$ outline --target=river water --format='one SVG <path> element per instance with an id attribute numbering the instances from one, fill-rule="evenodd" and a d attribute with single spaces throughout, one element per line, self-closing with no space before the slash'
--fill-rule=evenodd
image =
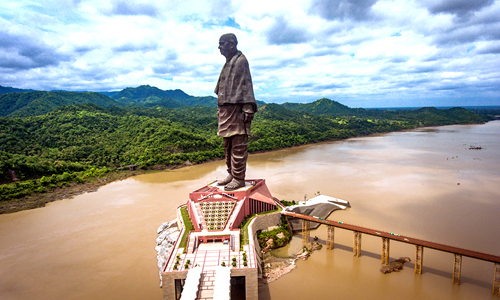
<path id="1" fill-rule="evenodd" d="M 301 200 L 319 193 L 351 201 L 352 208 L 334 212 L 330 219 L 493 254 L 500 255 L 500 240 L 498 236 L 500 225 L 500 120 L 481 125 L 435 127 L 311 145 L 249 156 L 247 178 L 264 178 L 274 197 L 289 200 Z M 155 249 L 156 229 L 161 223 L 175 218 L 175 207 L 186 202 L 189 192 L 217 178 L 226 176 L 222 160 L 201 165 L 140 176 L 109 184 L 94 192 L 51 203 L 47 207 L 0 216 L 0 299 L 161 299 Z M 391 261 L 405 255 L 412 259 L 401 272 L 382 275 L 380 271 L 381 240 L 375 237 L 362 236 L 362 257 L 352 257 L 353 232 L 336 229 L 335 234 L 335 250 L 318 250 L 306 261 L 297 261 L 297 269 L 278 280 L 259 289 L 259 299 L 304 299 L 308 298 L 341 299 L 499 299 L 491 294 L 494 264 L 466 258 L 462 259 L 462 285 L 452 285 L 453 255 L 428 249 L 424 250 L 423 275 L 415 275 L 413 269 L 415 246 L 394 242 L 390 246 Z M 300 236 L 296 236 L 287 250 L 292 252 L 300 248 Z M 327 231 L 322 226 L 310 234 L 324 240 Z M 469 150 L 469 146 L 481 146 L 483 150 Z"/>

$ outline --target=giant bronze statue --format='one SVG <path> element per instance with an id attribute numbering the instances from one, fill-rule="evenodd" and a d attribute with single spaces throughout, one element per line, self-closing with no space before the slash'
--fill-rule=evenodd
<path id="1" fill-rule="evenodd" d="M 221 71 L 215 91 L 218 98 L 218 135 L 223 137 L 227 170 L 229 174 L 225 179 L 217 181 L 219 185 L 224 185 L 225 191 L 231 191 L 239 188 L 245 186 L 245 178 L 248 143 L 248 136 L 250 133 L 251 122 L 257 109 L 249 66 L 247 59 L 237 48 L 237 39 L 235 35 L 230 33 L 221 36 L 219 42 L 219 49 L 222 55 L 227 59 Z"/>

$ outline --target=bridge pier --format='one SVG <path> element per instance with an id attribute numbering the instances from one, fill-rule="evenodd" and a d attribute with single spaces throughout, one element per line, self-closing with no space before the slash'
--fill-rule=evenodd
<path id="1" fill-rule="evenodd" d="M 423 258 L 423 251 L 424 247 L 420 245 L 416 245 L 416 249 L 415 268 L 415 273 L 418 274 L 422 274 Z"/>
<path id="2" fill-rule="evenodd" d="M 493 286 L 492 294 L 496 294 L 500 296 L 500 264 L 495 263 L 494 271 Z"/>
<path id="3" fill-rule="evenodd" d="M 326 247 L 329 251 L 330 250 L 334 249 L 334 235 L 335 227 L 333 226 L 327 226 L 327 243 Z"/>
<path id="4" fill-rule="evenodd" d="M 355 231 L 353 231 L 354 235 L 353 256 L 360 257 L 361 255 L 361 232 Z"/>
<path id="5" fill-rule="evenodd" d="M 455 259 L 454 260 L 454 264 L 453 275 L 452 284 L 456 284 L 460 285 L 461 274 L 462 256 L 463 255 L 455 254 L 454 255 Z"/>
<path id="6" fill-rule="evenodd" d="M 302 243 L 303 247 L 311 248 L 310 247 L 310 221 L 308 220 L 302 220 Z"/>
<path id="7" fill-rule="evenodd" d="M 389 255 L 390 243 L 390 239 L 382 237 L 382 250 L 381 261 L 382 265 L 388 265 L 389 263 Z"/>

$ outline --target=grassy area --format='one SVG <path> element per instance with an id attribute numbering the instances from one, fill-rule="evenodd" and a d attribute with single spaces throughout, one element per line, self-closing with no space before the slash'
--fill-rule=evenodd
<path id="1" fill-rule="evenodd" d="M 284 200 L 280 200 L 281 203 L 285 206 L 290 206 L 297 205 L 297 202 L 293 200 L 291 201 Z"/>
<path id="2" fill-rule="evenodd" d="M 260 216 L 266 215 L 281 211 L 280 207 L 270 211 L 264 212 L 257 214 L 250 215 L 246 217 L 245 218 L 240 225 L 241 236 L 240 241 L 240 250 L 243 250 L 243 245 L 247 245 L 249 244 L 249 240 L 248 227 L 251 222 L 255 217 Z"/>
<path id="3" fill-rule="evenodd" d="M 178 247 L 180 248 L 184 248 L 185 249 L 187 245 L 187 239 L 190 232 L 190 231 L 194 230 L 194 227 L 191 221 L 187 210 L 187 206 L 184 206 L 180 208 L 181 212 L 181 215 L 183 220 L 184 226 L 186 230 L 185 230 L 180 243 Z"/>
<path id="4" fill-rule="evenodd" d="M 258 235 L 258 239 L 262 248 L 266 247 L 266 244 L 269 239 L 272 238 L 274 244 L 274 248 L 282 247 L 290 241 L 292 237 L 291 233 L 289 231 L 288 224 L 285 219 L 286 217 L 282 215 L 281 218 L 281 223 L 280 227 L 269 231 L 264 231 L 259 233 Z M 278 236 L 281 232 L 284 236 L 284 238 L 279 238 Z"/>

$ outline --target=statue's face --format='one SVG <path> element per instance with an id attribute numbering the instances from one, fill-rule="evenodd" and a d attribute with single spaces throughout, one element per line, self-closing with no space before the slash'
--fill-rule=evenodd
<path id="1" fill-rule="evenodd" d="M 228 57 L 228 55 L 230 55 L 232 51 L 232 41 L 231 43 L 228 39 L 224 38 L 221 37 L 219 41 L 219 46 L 218 48 L 223 56 Z"/>

